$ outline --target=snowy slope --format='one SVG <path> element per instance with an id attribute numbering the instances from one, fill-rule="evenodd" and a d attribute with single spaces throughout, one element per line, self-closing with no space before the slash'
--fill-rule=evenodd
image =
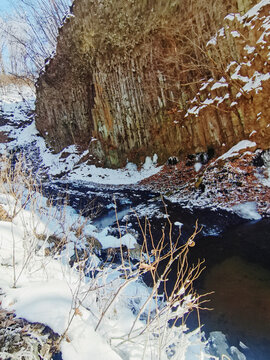
<path id="1" fill-rule="evenodd" d="M 2 110 L 2 115 L 6 123 L 0 126 L 0 132 L 4 132 L 9 138 L 13 140 L 8 143 L 0 144 L 0 151 L 4 153 L 13 149 L 24 152 L 30 162 L 42 172 L 45 176 L 52 177 L 61 175 L 62 179 L 69 181 L 78 181 L 80 180 L 94 182 L 100 184 L 133 184 L 158 172 L 161 168 L 156 166 L 157 162 L 157 155 L 152 158 L 147 157 L 139 172 L 135 164 L 128 163 L 125 169 L 114 170 L 101 168 L 81 162 L 81 160 L 87 153 L 86 151 L 82 155 L 74 145 L 68 147 L 58 154 L 54 154 L 46 145 L 43 138 L 40 137 L 36 129 L 33 116 L 27 116 L 33 111 L 35 100 L 34 90 L 26 86 L 20 87 L 10 85 L 0 89 L 0 106 Z"/>
<path id="2" fill-rule="evenodd" d="M 162 298 L 141 282 L 139 277 L 140 267 L 127 261 L 126 264 L 102 263 L 89 244 L 94 236 L 106 243 L 106 231 L 99 234 L 89 220 L 83 218 L 68 206 L 53 207 L 40 193 L 34 192 L 32 186 L 23 188 L 23 183 L 29 184 L 29 179 L 21 177 L 19 183 L 1 185 L 0 202 L 1 215 L 0 220 L 0 287 L 3 293 L 1 301 L 2 307 L 31 322 L 39 322 L 49 326 L 54 332 L 62 336 L 59 346 L 64 360 L 113 359 L 125 359 L 136 360 L 156 358 L 157 354 L 161 353 L 160 359 L 193 359 L 198 356 L 202 359 L 208 358 L 203 352 L 204 345 L 200 339 L 200 334 L 198 330 L 192 333 L 186 333 L 187 328 L 184 324 L 175 328 L 169 325 L 170 316 L 183 316 L 190 308 L 193 298 L 182 289 L 183 303 L 173 310 L 168 308 Z M 128 245 L 134 245 L 134 238 L 130 235 L 125 235 L 119 242 Z M 116 238 L 108 237 L 111 246 Z M 0 358 L 6 358 L 4 354 L 0 351 Z"/>

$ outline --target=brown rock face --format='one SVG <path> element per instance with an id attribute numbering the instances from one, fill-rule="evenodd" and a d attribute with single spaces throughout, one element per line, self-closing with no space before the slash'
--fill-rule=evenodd
<path id="1" fill-rule="evenodd" d="M 46 67 L 37 84 L 36 123 L 38 129 L 55 151 L 60 151 L 68 145 L 77 144 L 83 150 L 88 149 L 93 162 L 112 167 L 124 166 L 128 159 L 139 164 L 145 156 L 157 153 L 161 162 L 173 155 L 179 156 L 214 148 L 219 154 L 240 140 L 251 136 L 263 148 L 269 147 L 269 129 L 268 125 L 270 80 L 265 76 L 261 82 L 260 89 L 246 89 L 247 78 L 252 78 L 256 71 L 266 75 L 269 71 L 268 49 L 257 43 L 264 30 L 262 24 L 269 12 L 267 5 L 261 9 L 259 18 L 252 17 L 241 20 L 241 16 L 223 21 L 224 15 L 234 11 L 244 12 L 252 5 L 252 1 L 192 0 L 188 2 L 180 0 L 106 0 L 102 2 L 90 0 L 76 0 L 73 7 L 74 17 L 69 18 L 60 31 L 56 54 Z M 207 42 L 223 24 L 225 31 L 218 33 L 215 45 Z M 269 36 L 265 33 L 265 41 L 269 41 Z M 221 81 L 221 86 L 213 85 Z M 252 46 L 257 48 L 251 53 Z"/>

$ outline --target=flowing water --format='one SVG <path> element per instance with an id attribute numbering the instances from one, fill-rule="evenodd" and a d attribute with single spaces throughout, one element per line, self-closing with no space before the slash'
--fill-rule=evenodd
<path id="1" fill-rule="evenodd" d="M 215 292 L 209 296 L 210 301 L 207 305 L 214 310 L 201 312 L 201 320 L 204 324 L 204 330 L 208 336 L 212 331 L 221 331 L 225 334 L 230 345 L 238 347 L 248 360 L 270 360 L 270 220 L 264 219 L 259 221 L 251 221 L 233 226 L 219 236 L 215 237 L 203 238 L 194 249 L 192 254 L 193 260 L 198 256 L 206 258 L 206 270 L 195 285 L 200 293 Z"/>
<path id="2" fill-rule="evenodd" d="M 191 209 L 178 204 L 174 204 L 166 201 L 167 211 L 172 222 L 180 222 L 184 224 L 182 228 L 182 238 L 184 242 L 193 232 L 196 219 L 204 228 L 196 240 L 196 246 L 191 249 L 189 263 L 197 262 L 197 258 L 206 259 L 206 269 L 194 285 L 198 293 L 213 292 L 207 297 L 211 300 L 208 306 L 214 310 L 201 312 L 201 321 L 204 325 L 203 329 L 208 337 L 216 331 L 223 333 L 228 340 L 225 344 L 221 335 L 212 336 L 212 345 L 209 350 L 214 355 L 220 355 L 226 351 L 232 360 L 245 360 L 231 351 L 230 347 L 235 346 L 245 355 L 247 360 L 270 360 L 270 220 L 265 219 L 256 222 L 244 220 L 233 214 L 220 210 L 214 211 L 196 208 Z M 115 187 L 98 186 L 94 184 L 79 183 L 67 184 L 60 180 L 45 185 L 46 193 L 53 193 L 55 198 L 68 196 L 70 205 L 85 214 L 92 216 L 95 225 L 101 229 L 108 226 L 116 229 L 115 212 L 114 205 L 116 204 L 120 226 L 125 227 L 127 221 L 132 228 L 139 231 L 137 215 L 142 220 L 146 215 L 150 220 L 154 237 L 159 238 L 162 228 L 166 222 L 166 213 L 159 195 L 136 189 Z M 4 113 L 0 108 L 0 127 L 6 125 L 23 128 L 31 120 L 24 116 L 14 121 L 13 116 L 13 111 Z M 31 154 L 34 167 L 37 171 L 40 163 L 40 151 L 33 142 L 28 150 Z M 188 325 L 192 328 L 198 325 L 196 317 L 190 316 Z M 173 231 L 176 237 L 178 233 L 179 226 L 174 226 Z M 171 283 L 176 272 L 172 269 Z M 8 140 L 2 133 L 2 142 Z M 216 339 L 222 340 L 217 346 Z"/>
<path id="3" fill-rule="evenodd" d="M 79 183 L 68 185 L 68 189 L 61 192 L 68 193 L 70 204 L 77 210 L 87 209 L 89 214 L 93 211 L 93 223 L 101 229 L 108 226 L 117 228 L 114 205 L 116 204 L 120 226 L 126 226 L 128 221 L 133 229 L 139 230 L 138 218 L 142 220 L 146 215 L 151 223 L 153 236 L 158 238 L 166 221 L 166 211 L 172 222 L 183 222 L 182 233 L 183 242 L 193 233 L 196 220 L 204 227 L 196 239 L 196 245 L 190 252 L 190 263 L 196 263 L 198 258 L 206 260 L 206 269 L 201 276 L 195 283 L 196 290 L 200 293 L 215 292 L 206 297 L 211 301 L 206 305 L 214 310 L 201 312 L 201 321 L 204 325 L 203 330 L 208 338 L 212 332 L 220 331 L 227 337 L 227 343 L 221 345 L 221 354 L 216 347 L 215 340 L 209 350 L 211 354 L 220 356 L 226 353 L 231 360 L 245 359 L 229 348 L 234 345 L 245 355 L 247 360 L 270 360 L 270 220 L 248 221 L 226 211 L 195 208 L 186 208 L 182 205 L 166 201 L 166 210 L 158 194 L 129 188 L 116 188 Z M 49 192 L 60 193 L 63 186 L 61 182 L 50 184 Z M 197 319 L 190 317 L 188 323 L 191 328 L 197 326 Z M 174 236 L 178 234 L 179 226 L 173 226 Z M 174 269 L 172 269 L 172 276 L 170 280 L 173 284 Z M 98 208 L 98 212 L 92 210 Z"/>

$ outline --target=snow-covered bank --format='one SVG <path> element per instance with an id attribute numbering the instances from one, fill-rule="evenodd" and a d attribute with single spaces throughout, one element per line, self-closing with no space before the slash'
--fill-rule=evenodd
<path id="1" fill-rule="evenodd" d="M 5 122 L 0 128 L 0 132 L 4 132 L 10 140 L 9 142 L 0 144 L 0 153 L 15 151 L 23 151 L 28 160 L 33 163 L 34 167 L 38 164 L 39 171 L 49 177 L 61 176 L 62 179 L 69 181 L 87 181 L 102 184 L 112 184 L 116 185 L 125 184 L 125 185 L 138 183 L 140 181 L 159 172 L 161 168 L 157 166 L 157 156 L 150 157 L 146 157 L 145 161 L 140 170 L 138 170 L 136 164 L 128 163 L 124 169 L 109 169 L 93 166 L 81 161 L 86 156 L 88 151 L 80 153 L 78 148 L 74 145 L 68 147 L 58 154 L 53 153 L 46 145 L 44 139 L 41 137 L 36 129 L 33 116 L 31 114 L 34 109 L 35 97 L 33 89 L 26 86 L 20 87 L 9 85 L 0 89 L 0 106 L 2 109 L 2 116 Z"/>
<path id="2" fill-rule="evenodd" d="M 48 169 L 47 175 L 52 176 L 62 175 L 61 176 L 63 180 L 71 181 L 87 181 L 99 184 L 124 185 L 128 185 L 137 183 L 146 178 L 159 172 L 161 168 L 157 166 L 157 157 L 155 156 L 152 158 L 146 157 L 145 161 L 140 170 L 138 170 L 136 165 L 131 163 L 127 163 L 126 167 L 122 169 L 113 169 L 98 167 L 94 165 L 88 165 L 80 160 L 88 154 L 88 150 L 81 154 L 78 150 L 75 145 L 70 146 L 66 148 L 58 154 L 53 154 L 47 150 L 43 139 L 39 139 L 38 147 L 40 148 L 45 156 L 43 156 L 43 167 Z"/>
<path id="3" fill-rule="evenodd" d="M 92 355 L 97 359 L 109 358 L 114 359 L 120 359 L 104 339 L 93 330 L 93 320 L 90 312 L 85 309 L 85 304 L 79 303 L 85 290 L 91 292 L 91 286 L 84 280 L 80 279 L 80 273 L 68 265 L 69 258 L 74 252 L 74 238 L 71 233 L 65 251 L 54 258 L 45 256 L 45 249 L 53 244 L 48 242 L 50 232 L 58 233 L 63 231 L 63 226 L 70 227 L 71 223 L 66 220 L 76 219 L 71 211 L 63 224 L 60 223 L 60 218 L 56 216 L 55 209 L 53 218 L 48 214 L 53 211 L 46 206 L 46 199 L 37 199 L 42 207 L 42 221 L 38 214 L 22 209 L 13 210 L 16 205 L 13 197 L 1 195 L 1 206 L 12 216 L 16 212 L 20 211 L 10 222 L 0 221 L 1 246 L 0 287 L 5 294 L 2 300 L 2 307 L 15 312 L 18 317 L 24 318 L 32 322 L 40 322 L 49 326 L 57 333 L 61 335 L 69 328 L 68 332 L 61 345 L 64 359 L 88 359 Z M 77 311 L 70 327 L 69 322 L 73 311 Z M 90 261 L 98 263 L 98 259 L 91 259 Z"/>
<path id="4" fill-rule="evenodd" d="M 221 156 L 200 164 L 199 170 L 195 168 L 194 164 L 189 164 L 185 161 L 181 161 L 177 164 L 173 166 L 164 166 L 159 173 L 141 182 L 142 186 L 153 191 L 159 191 L 164 194 L 170 201 L 180 203 L 189 208 L 196 207 L 207 208 L 216 210 L 221 209 L 232 211 L 238 209 L 234 206 L 242 204 L 242 210 L 247 205 L 253 202 L 253 218 L 258 220 L 262 216 L 270 217 L 269 196 L 269 151 L 256 150 L 256 143 L 248 140 L 245 140 L 238 143 Z M 237 211 L 240 216 L 244 213 Z"/>
<path id="5" fill-rule="evenodd" d="M 110 237 L 106 238 L 106 231 L 99 233 L 88 219 L 84 218 L 68 206 L 52 206 L 49 201 L 40 194 L 37 189 L 21 169 L 15 177 L 10 178 L 2 163 L 2 174 L 0 200 L 1 211 L 0 226 L 0 287 L 3 293 L 1 301 L 2 307 L 29 321 L 43 323 L 61 336 L 57 344 L 60 348 L 64 360 L 88 360 L 90 356 L 99 359 L 126 359 L 135 360 L 159 358 L 164 359 L 179 359 L 192 360 L 197 356 L 201 359 L 209 358 L 203 351 L 204 347 L 199 330 L 187 334 L 185 324 L 175 327 L 171 325 L 171 321 L 181 317 L 193 307 L 198 306 L 197 301 L 189 290 L 192 272 L 181 280 L 181 290 L 175 292 L 171 299 L 166 299 L 157 293 L 158 287 L 149 288 L 140 281 L 140 274 L 153 270 L 157 255 L 142 256 L 141 261 L 133 265 L 128 258 L 120 264 L 101 262 L 97 255 L 99 250 L 93 241 L 94 235 L 105 244 L 107 240 L 115 243 L 117 239 Z M 118 240 L 118 244 L 135 245 L 131 235 L 127 234 Z M 0 357 L 5 359 L 7 355 L 0 352 Z"/>
<path id="6" fill-rule="evenodd" d="M 2 262 L 0 286 L 6 294 L 3 303 L 5 307 L 30 320 L 44 322 L 63 335 L 68 326 L 69 320 L 74 317 L 61 344 L 64 359 L 88 359 L 90 355 L 98 359 L 110 358 L 135 359 L 143 359 L 142 354 L 146 346 L 145 360 L 156 357 L 158 346 L 157 341 L 160 324 L 154 323 L 147 335 L 148 339 L 141 337 L 134 347 L 127 339 L 127 335 L 141 306 L 151 291 L 139 281 L 130 282 L 109 312 L 107 319 L 102 320 L 102 325 L 95 331 L 99 319 L 103 318 L 102 312 L 115 293 L 123 285 L 123 269 L 115 267 L 99 268 L 100 260 L 93 254 L 89 266 L 90 275 L 96 272 L 101 276 L 94 280 L 90 277 L 86 277 L 79 271 L 81 262 L 70 268 L 68 264 L 73 262 L 77 251 L 81 254 L 88 249 L 83 241 L 85 238 L 98 240 L 94 245 L 100 246 L 104 249 L 125 245 L 132 248 L 136 245 L 136 240 L 130 233 L 120 238 L 110 235 L 107 228 L 100 231 L 90 223 L 85 224 L 83 235 L 77 225 L 85 221 L 71 209 L 66 207 L 64 221 L 57 215 L 57 211 L 53 209 L 54 218 L 49 215 L 50 211 L 44 199 L 39 199 L 46 214 L 33 220 L 31 214 L 25 210 L 21 211 L 22 217 L 15 217 L 12 222 L 3 221 L 2 228 L 4 249 L 2 254 L 7 258 Z M 4 144 L 2 150 L 11 153 L 12 149 L 25 152 L 29 166 L 41 167 L 40 171 L 50 178 L 61 175 L 66 181 L 90 180 L 100 184 L 104 183 L 125 184 L 132 183 L 159 170 L 151 166 L 157 159 L 147 159 L 140 173 L 133 164 L 128 164 L 125 170 L 109 170 L 80 164 L 81 156 L 73 145 L 59 154 L 54 154 L 47 149 L 43 140 L 39 137 L 31 118 L 25 115 L 34 99 L 29 93 L 28 104 L 19 97 L 3 101 L 3 116 L 7 121 L 5 130 L 13 140 L 8 144 Z M 200 350 L 205 348 L 198 334 L 185 334 L 185 328 L 176 328 L 175 333 L 162 335 L 164 340 L 163 359 L 180 357 L 192 360 L 197 357 L 202 359 L 208 357 Z M 230 176 L 228 180 L 236 182 L 239 176 L 244 174 L 242 167 L 237 174 L 231 170 L 229 159 L 240 156 L 239 150 L 250 150 L 251 142 L 246 142 L 238 145 L 229 151 L 222 161 L 228 161 L 226 167 Z M 199 181 L 196 186 L 194 182 L 195 194 L 192 199 L 189 193 L 179 192 L 179 195 L 185 194 L 187 200 L 194 200 L 193 204 L 205 206 L 204 200 L 218 207 L 219 199 L 213 204 L 210 185 L 202 196 Z M 203 173 L 203 183 L 209 180 L 215 189 L 219 190 L 214 182 L 219 173 L 213 172 L 208 175 L 202 163 L 194 169 L 198 180 Z M 14 253 L 8 240 L 12 238 L 17 244 L 15 260 L 17 261 L 15 275 L 17 288 L 13 290 L 14 276 L 13 260 Z M 66 238 L 61 253 L 52 253 L 57 245 L 56 240 L 52 243 L 55 233 L 59 239 Z M 29 245 L 36 247 L 31 262 L 28 259 Z M 259 216 L 256 210 L 256 205 L 253 201 L 251 216 Z M 144 319 L 138 319 L 139 328 L 145 326 Z M 173 167 L 173 170 L 180 179 L 183 174 Z M 4 208 L 12 200 L 3 198 Z M 164 184 L 171 179 L 166 174 Z M 151 299 L 152 311 L 156 307 Z M 147 212 L 153 214 L 153 210 L 149 207 Z M 109 288 L 103 281 L 109 280 Z M 36 233 L 32 238 L 33 226 Z M 25 231 L 25 224 L 31 226 Z M 32 239 L 28 245 L 26 239 Z M 5 209 L 12 211 L 12 206 Z M 53 260 L 47 255 L 54 255 Z M 74 293 L 77 297 L 74 304 Z M 169 337 L 171 342 L 166 345 Z M 12 106 L 16 109 L 14 114 Z M 16 274 L 20 274 L 18 280 Z M 98 288 L 98 293 L 94 291 Z"/>
<path id="7" fill-rule="evenodd" d="M 0 144 L 0 153 L 7 153 L 20 151 L 24 153 L 30 166 L 36 168 L 41 176 L 49 179 L 59 177 L 66 182 L 78 182 L 83 181 L 106 185 L 128 185 L 141 183 L 154 190 L 160 191 L 164 194 L 170 193 L 170 200 L 185 203 L 189 206 L 206 206 L 229 209 L 239 202 L 257 201 L 260 214 L 267 214 L 270 210 L 267 206 L 267 202 L 260 198 L 264 193 L 264 189 L 269 187 L 269 162 L 265 161 L 268 165 L 267 176 L 263 175 L 261 169 L 253 167 L 246 178 L 244 168 L 251 165 L 253 157 L 258 156 L 249 150 L 256 148 L 256 143 L 248 140 L 242 141 L 238 143 L 217 159 L 205 165 L 199 162 L 195 164 L 195 171 L 190 174 L 190 167 L 182 166 L 181 162 L 175 166 L 157 167 L 157 156 L 147 157 L 140 171 L 133 163 L 128 163 L 125 169 L 106 169 L 92 165 L 88 165 L 81 160 L 87 155 L 87 151 L 81 154 L 75 145 L 70 146 L 58 154 L 53 153 L 46 145 L 44 141 L 37 132 L 32 114 L 35 98 L 33 90 L 28 87 L 7 86 L 1 90 L 0 99 L 3 120 L 0 132 L 4 132 L 11 140 L 7 143 Z M 231 191 L 232 184 L 240 183 L 248 185 L 249 191 L 239 186 L 234 187 L 232 196 L 226 196 L 226 191 Z M 223 177 L 227 177 L 226 172 L 228 172 L 228 178 L 225 185 L 222 181 L 216 186 L 212 186 L 220 177 L 219 173 L 224 172 Z M 236 167 L 234 161 L 235 157 L 244 158 L 243 163 Z M 251 180 L 257 190 L 256 197 L 248 193 L 253 189 L 250 185 Z M 220 171 L 219 170 L 221 161 L 225 162 Z M 226 184 L 230 184 L 230 188 L 222 189 Z M 188 179 L 184 174 L 188 172 Z M 204 185 L 204 191 L 200 191 Z M 242 177 L 246 179 L 239 181 Z"/>
<path id="8" fill-rule="evenodd" d="M 15 200 L 13 195 L 7 191 L 0 195 L 1 213 L 6 214 L 0 221 L 0 244 L 1 248 L 0 267 L 0 287 L 3 293 L 2 300 L 2 307 L 29 321 L 43 323 L 60 335 L 61 342 L 59 346 L 64 360 L 74 359 L 83 360 L 92 357 L 96 359 L 125 359 L 136 360 L 157 358 L 158 353 L 161 359 L 174 358 L 192 360 L 197 356 L 201 359 L 207 359 L 199 330 L 188 333 L 185 325 L 174 327 L 169 326 L 169 318 L 183 316 L 190 308 L 193 299 L 189 297 L 172 313 L 165 300 L 141 282 L 139 274 L 152 269 L 150 264 L 140 268 L 139 263 L 130 267 L 131 263 L 117 265 L 108 263 L 104 265 L 97 255 L 100 249 L 124 246 L 132 249 L 138 245 L 131 232 L 120 237 L 110 235 L 108 228 L 99 230 L 88 220 L 69 207 L 53 207 L 46 198 L 31 189 L 29 198 L 26 189 L 22 188 L 21 180 L 13 186 L 20 199 Z M 75 146 L 71 146 L 59 154 L 54 154 L 47 148 L 43 139 L 39 136 L 34 124 L 32 114 L 35 99 L 33 94 L 29 89 L 10 86 L 4 89 L 1 99 L 2 119 L 0 131 L 4 132 L 9 139 L 8 143 L 1 144 L 1 154 L 7 154 L 13 164 L 14 157 L 20 163 L 20 151 L 24 154 L 26 162 L 22 170 L 27 172 L 33 165 L 33 176 L 49 179 L 60 175 L 67 181 L 91 180 L 100 184 L 126 184 L 135 183 L 160 170 L 156 166 L 157 157 L 147 158 L 140 172 L 133 164 L 127 164 L 126 169 L 116 170 L 98 168 L 79 162 L 84 154 L 79 154 Z M 186 296 L 182 288 L 180 296 Z M 0 357 L 5 358 L 5 354 L 0 353 Z"/>

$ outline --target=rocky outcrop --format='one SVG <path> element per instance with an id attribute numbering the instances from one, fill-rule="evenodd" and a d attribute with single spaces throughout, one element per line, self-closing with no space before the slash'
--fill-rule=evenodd
<path id="1" fill-rule="evenodd" d="M 269 37 L 265 24 L 269 11 L 269 4 L 259 8 L 249 15 L 231 15 L 223 21 L 225 14 L 237 11 L 243 13 L 255 3 L 251 1 L 190 1 L 188 5 L 180 0 L 137 1 L 129 0 L 122 1 L 108 0 L 101 2 L 87 0 L 75 0 L 73 8 L 74 16 L 67 19 L 59 34 L 56 55 L 49 61 L 37 84 L 36 123 L 38 129 L 56 152 L 71 144 L 77 144 L 83 150 L 89 149 L 88 161 L 112 167 L 124 166 L 128 159 L 139 164 L 146 155 L 158 154 L 160 161 L 165 161 L 171 154 L 180 157 L 186 154 L 214 149 L 217 153 L 221 153 L 243 138 L 252 137 L 260 147 L 267 148 L 270 139 L 268 122 L 269 106 L 268 98 L 270 83 L 267 75 L 270 71 L 268 48 L 263 41 L 269 42 Z M 218 27 L 222 29 L 213 37 Z"/>
<path id="2" fill-rule="evenodd" d="M 202 208 L 210 208 L 214 209 L 221 208 L 231 211 L 233 206 L 241 204 L 245 204 L 258 211 L 261 216 L 266 217 L 270 217 L 270 198 L 269 185 L 270 181 L 269 174 L 270 155 L 269 151 L 264 151 L 258 150 L 254 152 L 253 142 L 241 141 L 240 143 L 218 158 L 206 159 L 205 163 L 199 163 L 201 154 L 190 160 L 190 155 L 188 160 L 182 161 L 173 166 L 168 165 L 164 165 L 159 173 L 152 176 L 141 181 L 140 185 L 145 189 L 157 192 L 162 194 L 175 202 L 176 200 L 189 207 L 198 206 Z M 248 147 L 237 150 L 241 143 L 247 143 Z"/>

